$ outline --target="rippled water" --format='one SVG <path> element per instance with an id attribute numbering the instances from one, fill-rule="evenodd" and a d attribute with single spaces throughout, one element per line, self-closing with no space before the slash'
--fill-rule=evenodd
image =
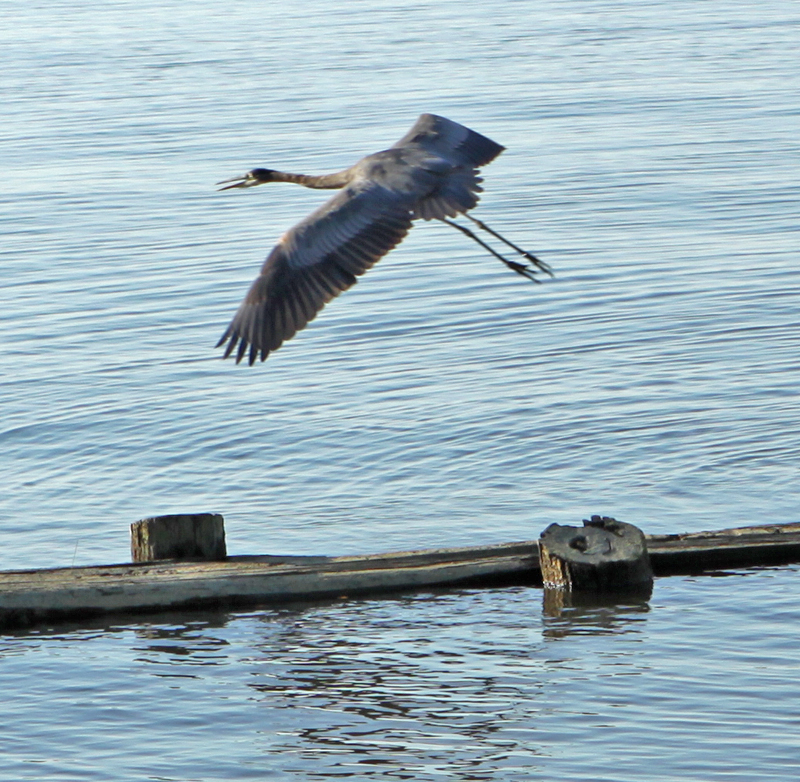
<path id="1" fill-rule="evenodd" d="M 592 512 L 612 515 L 655 533 L 797 520 L 800 453 L 797 410 L 800 69 L 795 51 L 800 17 L 794 3 L 592 2 L 281 3 L 11 2 L 4 4 L 1 148 L 6 182 L 0 200 L 0 339 L 1 569 L 126 561 L 129 523 L 147 515 L 198 510 L 224 513 L 230 553 L 346 553 L 527 539 L 552 522 L 575 523 Z M 793 665 L 796 570 L 790 569 L 716 579 L 660 581 L 649 607 L 547 618 L 537 590 L 470 592 L 253 615 L 213 617 L 11 638 L 2 664 L 9 778 L 202 779 L 361 776 L 415 778 L 792 779 Z M 274 240 L 326 196 L 290 186 L 217 194 L 212 183 L 259 165 L 311 172 L 336 170 L 399 139 L 422 110 L 438 112 L 480 130 L 509 148 L 488 168 L 479 216 L 550 262 L 558 276 L 537 287 L 517 277 L 447 226 L 425 224 L 265 364 L 249 369 L 221 361 L 215 344 Z"/>
<path id="2" fill-rule="evenodd" d="M 542 615 L 541 590 L 523 588 L 457 592 L 381 601 L 361 601 L 238 615 L 200 615 L 125 626 L 28 635 L 0 640 L 0 673 L 4 694 L 4 779 L 201 780 L 258 779 L 308 779 L 631 780 L 791 780 L 797 775 L 800 708 L 797 653 L 800 609 L 795 586 L 800 573 L 796 567 L 713 578 L 660 580 L 651 604 L 565 610 L 560 616 Z"/>

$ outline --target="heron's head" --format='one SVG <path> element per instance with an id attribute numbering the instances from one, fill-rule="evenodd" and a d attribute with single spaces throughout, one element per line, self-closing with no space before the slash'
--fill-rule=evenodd
<path id="1" fill-rule="evenodd" d="M 216 183 L 226 185 L 219 190 L 225 190 L 235 188 L 246 188 L 273 181 L 275 181 L 274 175 L 275 171 L 270 169 L 262 168 L 255 168 L 243 175 Z"/>

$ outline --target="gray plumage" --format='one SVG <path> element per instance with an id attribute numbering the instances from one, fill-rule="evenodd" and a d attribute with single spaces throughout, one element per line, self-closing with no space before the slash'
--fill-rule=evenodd
<path id="1" fill-rule="evenodd" d="M 249 364 L 266 357 L 308 324 L 329 301 L 355 283 L 356 279 L 404 239 L 414 219 L 440 219 L 471 237 L 515 271 L 531 279 L 538 269 L 550 273 L 548 266 L 467 214 L 473 222 L 523 255 L 534 267 L 507 260 L 465 227 L 448 220 L 475 207 L 481 191 L 478 167 L 491 162 L 505 147 L 453 121 L 431 114 L 423 114 L 405 136 L 389 149 L 366 156 L 348 169 L 328 175 L 312 176 L 258 168 L 224 183 L 224 189 L 249 187 L 268 182 L 291 182 L 318 189 L 340 189 L 334 196 L 282 236 L 263 264 L 262 269 L 217 346 L 225 344 L 225 358 L 234 353 L 238 364 L 247 354 Z"/>

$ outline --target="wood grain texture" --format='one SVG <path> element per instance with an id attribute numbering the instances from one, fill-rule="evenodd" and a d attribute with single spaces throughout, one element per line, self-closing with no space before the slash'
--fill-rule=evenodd
<path id="1" fill-rule="evenodd" d="M 505 584 L 541 585 L 538 541 L 525 541 L 505 544 L 342 557 L 308 556 L 233 556 L 222 562 L 169 562 L 14 571 L 0 571 L 0 627 L 9 628 L 71 618 L 218 607 L 266 605 L 349 596 L 380 595 L 420 589 L 460 586 L 478 587 Z M 673 535 L 645 535 L 654 574 L 661 576 L 725 569 L 800 562 L 800 524 L 760 526 Z"/>

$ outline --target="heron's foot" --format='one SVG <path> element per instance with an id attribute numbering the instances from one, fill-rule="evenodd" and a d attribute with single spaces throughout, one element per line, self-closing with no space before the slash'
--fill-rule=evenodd
<path id="1" fill-rule="evenodd" d="M 485 242 L 472 231 L 464 226 L 446 218 L 439 218 L 445 223 L 457 229 L 477 243 L 512 270 L 532 281 L 538 283 L 542 281 L 535 276 L 540 271 L 553 276 L 551 268 L 545 263 L 529 252 L 518 247 L 484 224 L 469 215 L 465 215 L 481 228 L 502 241 L 529 261 L 531 265 L 522 264 L 508 259 Z"/>
<path id="2" fill-rule="evenodd" d="M 546 262 L 542 261 L 528 251 L 518 246 L 480 220 L 465 212 L 465 216 L 480 228 L 501 241 L 509 247 L 514 250 L 541 271 L 552 277 L 554 276 L 552 269 Z M 510 267 L 524 276 L 529 276 L 515 267 L 510 262 Z M 535 270 L 531 270 L 535 273 Z"/>
<path id="3" fill-rule="evenodd" d="M 554 273 L 550 265 L 540 259 L 527 251 L 524 251 L 520 254 L 529 261 L 535 267 L 534 272 L 540 271 L 554 278 Z"/>
<path id="4" fill-rule="evenodd" d="M 541 280 L 535 276 L 539 271 L 545 271 L 552 276 L 552 272 L 547 268 L 543 268 L 535 257 L 530 256 L 535 263 L 535 267 L 513 261 L 506 259 L 502 259 L 505 264 L 512 270 L 517 273 L 536 283 L 541 283 Z"/>

